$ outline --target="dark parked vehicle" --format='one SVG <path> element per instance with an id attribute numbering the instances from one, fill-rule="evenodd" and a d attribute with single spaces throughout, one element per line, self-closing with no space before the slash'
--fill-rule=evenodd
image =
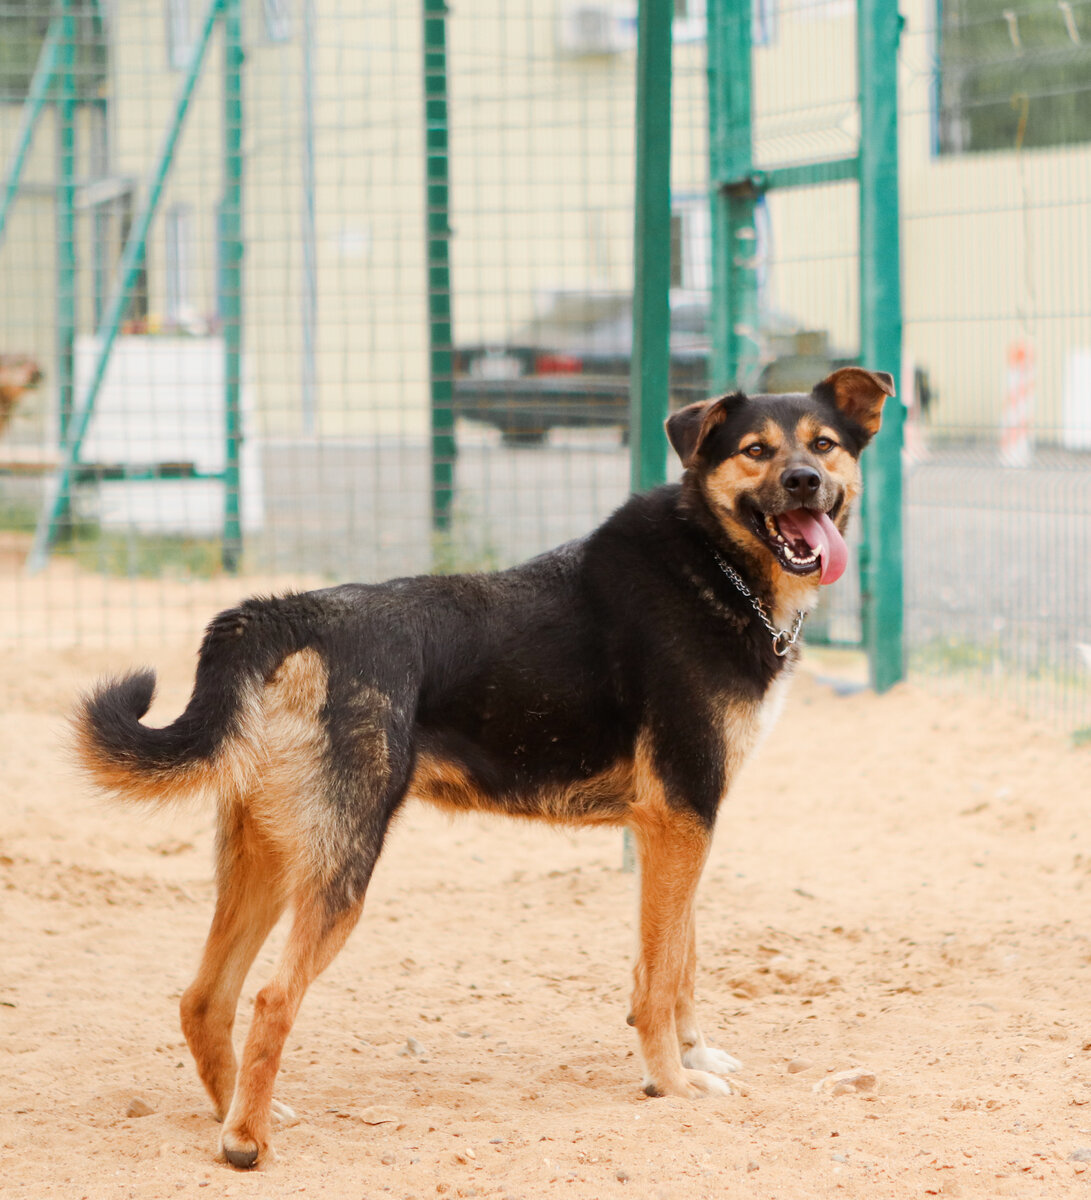
<path id="1" fill-rule="evenodd" d="M 454 353 L 454 407 L 456 415 L 495 426 L 508 444 L 537 444 L 555 427 L 628 427 L 633 316 L 631 295 L 616 293 L 558 293 L 546 313 L 528 323 L 510 341 L 457 347 Z M 829 353 L 825 331 L 803 331 L 780 316 L 768 319 L 763 335 L 765 365 L 747 386 L 756 391 L 808 391 L 817 379 L 854 360 Z M 670 406 L 676 408 L 708 396 L 710 303 L 704 294 L 676 292 L 671 297 L 670 363 Z"/>
<path id="2" fill-rule="evenodd" d="M 498 428 L 506 442 L 516 444 L 540 443 L 552 427 L 627 427 L 629 412 L 629 378 L 632 347 L 632 296 L 625 293 L 559 293 L 547 311 L 524 326 L 510 341 L 458 347 L 454 354 L 454 413 Z M 709 310 L 706 298 L 682 294 L 672 297 L 670 383 L 672 408 L 706 397 L 709 349 L 707 326 Z"/>

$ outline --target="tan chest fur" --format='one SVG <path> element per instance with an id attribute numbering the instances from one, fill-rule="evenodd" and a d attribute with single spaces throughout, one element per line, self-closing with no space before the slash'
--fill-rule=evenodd
<path id="1" fill-rule="evenodd" d="M 789 663 L 759 702 L 736 702 L 728 706 L 723 717 L 726 769 L 726 791 L 747 759 L 753 755 L 773 729 L 783 710 L 792 678 L 793 668 Z"/>

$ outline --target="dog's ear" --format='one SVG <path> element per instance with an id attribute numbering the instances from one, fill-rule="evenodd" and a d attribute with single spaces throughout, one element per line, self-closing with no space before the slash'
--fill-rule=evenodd
<path id="1" fill-rule="evenodd" d="M 814 388 L 815 394 L 825 394 L 846 415 L 864 429 L 869 438 L 874 436 L 880 428 L 883 403 L 886 397 L 895 395 L 894 379 L 888 372 L 874 372 L 858 367 L 846 367 L 835 371 Z"/>
<path id="2" fill-rule="evenodd" d="M 703 445 L 710 435 L 725 419 L 729 405 L 741 397 L 735 394 L 689 404 L 667 418 L 665 425 L 668 438 L 684 467 L 689 468 L 698 458 Z"/>

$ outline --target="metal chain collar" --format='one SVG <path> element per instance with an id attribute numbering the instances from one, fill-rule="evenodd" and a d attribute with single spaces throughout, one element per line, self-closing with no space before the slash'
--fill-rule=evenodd
<path id="1" fill-rule="evenodd" d="M 774 653 L 782 658 L 796 642 L 806 616 L 805 610 L 797 610 L 796 618 L 790 630 L 786 629 L 777 629 L 771 621 L 761 600 L 753 594 L 739 573 L 722 558 L 714 547 L 710 547 L 713 555 L 723 572 L 743 596 L 747 598 L 772 636 Z"/>

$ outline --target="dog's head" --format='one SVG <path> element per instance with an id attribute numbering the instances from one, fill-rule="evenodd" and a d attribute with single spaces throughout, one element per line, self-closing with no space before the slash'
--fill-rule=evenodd
<path id="1" fill-rule="evenodd" d="M 860 492 L 859 454 L 880 427 L 884 399 L 895 394 L 891 375 L 847 366 L 818 383 L 810 394 L 748 396 L 737 393 L 687 406 L 667 419 L 667 433 L 690 478 L 725 534 L 776 576 L 780 572 L 830 584 L 843 573 L 849 555 L 842 535 L 852 503 Z"/>

